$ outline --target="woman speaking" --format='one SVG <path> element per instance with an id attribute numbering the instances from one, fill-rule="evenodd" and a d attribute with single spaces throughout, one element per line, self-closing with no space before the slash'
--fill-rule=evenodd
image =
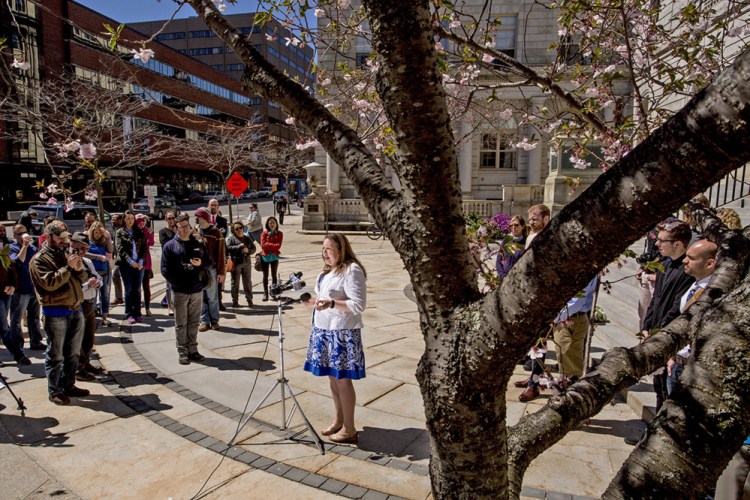
<path id="1" fill-rule="evenodd" d="M 353 251 L 347 238 L 340 234 L 329 234 L 324 238 L 322 256 L 324 265 L 322 273 L 318 276 L 315 288 L 316 298 L 308 300 L 305 304 L 313 307 L 313 325 L 304 370 L 318 376 L 328 376 L 334 404 L 335 414 L 332 424 L 320 433 L 334 442 L 341 443 L 357 443 L 358 433 L 354 424 L 354 413 L 356 397 L 352 381 L 365 378 L 365 361 L 361 336 L 362 321 L 361 314 L 366 306 L 366 273 Z"/>

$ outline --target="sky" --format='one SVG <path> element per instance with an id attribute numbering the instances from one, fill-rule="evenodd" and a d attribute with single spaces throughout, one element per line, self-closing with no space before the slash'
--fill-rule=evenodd
<path id="1" fill-rule="evenodd" d="M 177 6 L 172 0 L 75 0 L 79 3 L 120 23 L 126 23 L 165 19 L 170 18 Z M 258 3 L 254 0 L 238 0 L 235 5 L 229 4 L 225 14 L 232 14 L 254 12 Z M 189 5 L 185 5 L 180 10 L 176 17 L 183 18 L 195 16 L 195 12 Z"/>

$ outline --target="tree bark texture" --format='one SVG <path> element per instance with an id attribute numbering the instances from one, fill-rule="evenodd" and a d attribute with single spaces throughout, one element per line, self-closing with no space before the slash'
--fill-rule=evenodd
<path id="1" fill-rule="evenodd" d="M 555 442 L 524 419 L 507 440 L 504 392 L 515 364 L 566 302 L 625 248 L 682 203 L 750 159 L 750 53 L 746 53 L 690 104 L 605 174 L 560 213 L 537 238 L 496 291 L 480 297 L 468 257 L 454 147 L 431 36 L 429 3 L 423 0 L 410 2 L 365 1 L 379 63 L 377 88 L 398 144 L 393 166 L 402 183 L 402 191 L 396 191 L 353 130 L 338 121 L 307 92 L 268 63 L 220 15 L 209 0 L 187 0 L 247 66 L 242 84 L 281 105 L 317 138 L 352 181 L 372 214 L 386 231 L 402 259 L 414 285 L 426 347 L 417 372 L 424 399 L 428 426 L 432 439 L 431 473 L 435 498 L 506 497 L 508 492 L 507 443 L 514 463 L 514 489 L 520 486 L 524 465 L 517 455 L 526 447 L 537 453 Z M 561 436 L 571 427 L 571 420 L 580 419 L 611 399 L 613 392 L 664 361 L 665 351 L 674 351 L 678 342 L 665 333 L 630 352 L 619 350 L 607 356 L 608 373 L 601 369 L 574 389 L 556 399 L 535 419 L 543 429 L 556 426 Z M 706 341 L 699 348 L 697 358 L 732 359 Z M 714 433 L 705 413 L 690 417 Z M 689 448 L 695 460 L 703 460 L 708 448 Z M 684 450 L 695 444 L 694 440 L 674 444 Z M 681 476 L 695 479 L 695 468 Z M 702 395 L 697 404 L 705 404 L 708 396 Z M 621 473 L 623 485 L 630 475 Z"/>

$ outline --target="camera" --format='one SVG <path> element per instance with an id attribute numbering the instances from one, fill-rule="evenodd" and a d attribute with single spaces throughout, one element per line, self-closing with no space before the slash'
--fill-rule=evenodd
<path id="1" fill-rule="evenodd" d="M 185 263 L 183 261 L 182 265 L 184 270 L 189 271 L 193 270 L 194 268 L 193 264 L 189 262 Z"/>
<path id="2" fill-rule="evenodd" d="M 651 253 L 642 253 L 642 254 L 635 258 L 636 261 L 639 265 L 643 265 L 658 258 L 658 256 L 656 256 Z"/>

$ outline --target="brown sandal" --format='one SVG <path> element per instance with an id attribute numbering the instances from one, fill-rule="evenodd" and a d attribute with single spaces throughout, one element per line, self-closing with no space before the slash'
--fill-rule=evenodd
<path id="1" fill-rule="evenodd" d="M 335 434 L 329 436 L 329 440 L 336 443 L 353 444 L 358 443 L 358 432 L 355 432 L 351 434 L 347 434 L 346 432 L 339 432 Z"/>
<path id="2" fill-rule="evenodd" d="M 321 431 L 321 435 L 325 436 L 329 436 L 338 432 L 343 428 L 343 425 L 336 425 L 334 424 Z"/>

